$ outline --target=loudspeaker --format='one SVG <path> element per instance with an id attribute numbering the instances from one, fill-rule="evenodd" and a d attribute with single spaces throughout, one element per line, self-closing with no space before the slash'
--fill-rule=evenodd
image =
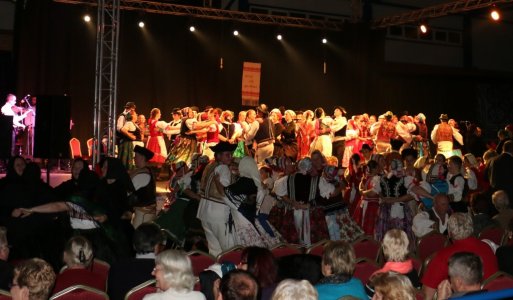
<path id="1" fill-rule="evenodd" d="M 11 157 L 12 138 L 13 124 L 13 116 L 5 116 L 0 113 L 0 159 L 6 159 Z"/>
<path id="2" fill-rule="evenodd" d="M 69 142 L 70 138 L 70 110 L 71 101 L 69 96 L 37 96 L 36 117 L 34 140 L 34 157 L 43 158 L 70 158 Z"/>

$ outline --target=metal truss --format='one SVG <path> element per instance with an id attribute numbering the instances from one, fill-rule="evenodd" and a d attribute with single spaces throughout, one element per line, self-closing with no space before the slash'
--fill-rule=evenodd
<path id="1" fill-rule="evenodd" d="M 94 138 L 93 165 L 99 162 L 104 145 L 106 142 L 106 151 L 108 156 L 114 156 L 115 152 L 116 127 L 117 81 L 118 59 L 118 50 L 120 10 L 120 0 L 93 0 L 98 7 L 97 12 L 96 62 L 95 78 L 94 127 Z"/>
<path id="2" fill-rule="evenodd" d="M 513 0 L 459 0 L 457 1 L 441 4 L 428 7 L 399 14 L 391 16 L 384 17 L 373 22 L 373 28 L 383 28 L 410 23 L 418 22 L 430 18 L 445 16 L 451 14 L 455 14 L 484 8 L 492 6 L 494 4 L 508 3 L 513 2 Z"/>
<path id="3" fill-rule="evenodd" d="M 292 27 L 322 30 L 338 31 L 343 30 L 344 22 L 320 20 L 263 14 L 226 10 L 203 7 L 180 5 L 170 3 L 140 0 L 119 0 L 121 10 L 136 11 L 142 11 L 150 13 L 184 16 L 191 16 L 201 18 L 219 20 L 227 20 L 248 23 L 274 25 L 285 27 Z M 54 2 L 73 4 L 98 5 L 98 0 L 54 0 Z"/>

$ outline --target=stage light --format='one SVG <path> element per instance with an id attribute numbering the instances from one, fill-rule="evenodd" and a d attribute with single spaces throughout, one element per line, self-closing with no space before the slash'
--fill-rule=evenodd
<path id="1" fill-rule="evenodd" d="M 501 15 L 499 11 L 500 10 L 498 10 L 494 7 L 490 12 L 490 18 L 494 21 L 499 21 L 501 19 Z"/>
<path id="2" fill-rule="evenodd" d="M 145 23 L 142 21 L 141 20 L 138 24 L 138 25 L 140 28 L 144 28 L 145 27 Z"/>
<path id="3" fill-rule="evenodd" d="M 276 36 L 277 40 L 282 40 L 282 38 L 283 38 L 281 34 L 279 34 Z"/>
<path id="4" fill-rule="evenodd" d="M 91 17 L 87 14 L 85 16 L 84 14 L 83 20 L 88 23 L 91 21 Z"/>
<path id="5" fill-rule="evenodd" d="M 233 33 L 234 36 L 238 36 L 239 34 L 238 30 L 234 30 Z"/>
<path id="6" fill-rule="evenodd" d="M 421 25 L 420 23 L 419 29 L 422 34 L 426 34 L 429 30 L 428 26 L 426 24 L 422 23 Z"/>
<path id="7" fill-rule="evenodd" d="M 194 26 L 190 26 L 189 29 L 192 33 L 193 32 L 195 31 L 195 27 Z"/>
<path id="8" fill-rule="evenodd" d="M 326 38 L 323 38 L 322 41 L 323 44 L 326 44 L 328 42 Z"/>

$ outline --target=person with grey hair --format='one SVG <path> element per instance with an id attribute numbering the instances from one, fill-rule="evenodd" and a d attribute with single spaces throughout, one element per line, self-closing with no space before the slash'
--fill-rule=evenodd
<path id="1" fill-rule="evenodd" d="M 460 252 L 453 255 L 449 260 L 448 270 L 449 280 L 444 281 L 438 288 L 438 299 L 450 299 L 464 296 L 480 294 L 481 293 L 486 292 L 486 290 L 481 290 L 481 285 L 483 277 L 483 268 L 481 260 L 477 255 L 467 252 Z"/>
<path id="2" fill-rule="evenodd" d="M 11 296 L 13 300 L 44 300 L 48 299 L 55 281 L 55 274 L 52 267 L 44 260 L 37 258 L 31 258 L 33 259 L 26 260 L 17 265 L 14 271 L 14 276 L 10 291 Z"/>
<path id="3" fill-rule="evenodd" d="M 159 292 L 146 295 L 143 299 L 146 300 L 157 300 L 172 299 L 177 300 L 181 299 L 196 300 L 206 300 L 205 296 L 201 293 L 193 290 L 195 280 L 190 259 L 185 252 L 176 250 L 167 250 L 162 252 L 156 257 L 155 266 L 152 273 L 155 277 L 156 281 L 156 287 L 158 288 Z"/>
<path id="4" fill-rule="evenodd" d="M 472 236 L 473 232 L 473 225 L 471 217 L 465 213 L 455 213 L 450 216 L 448 223 L 448 228 L 449 236 L 452 240 L 453 244 L 437 252 L 429 264 L 425 273 L 422 279 L 424 296 L 424 299 L 428 300 L 432 299 L 439 284 L 449 276 L 448 271 L 448 263 L 451 256 L 456 253 L 461 252 L 469 252 L 477 255 L 482 258 L 484 274 L 484 280 L 499 270 L 498 269 L 497 260 L 491 248 L 485 243 Z"/>
<path id="5" fill-rule="evenodd" d="M 498 214 L 493 217 L 493 220 L 497 221 L 504 230 L 508 230 L 508 224 L 513 217 L 513 210 L 510 206 L 510 203 L 508 195 L 504 190 L 497 190 L 492 196 L 492 201 L 494 205 L 498 212 Z"/>
<path id="6" fill-rule="evenodd" d="M 306 280 L 301 280 L 285 279 L 278 285 L 272 295 L 272 300 L 293 300 L 297 299 L 310 300 L 318 300 L 318 294 L 315 288 Z"/>

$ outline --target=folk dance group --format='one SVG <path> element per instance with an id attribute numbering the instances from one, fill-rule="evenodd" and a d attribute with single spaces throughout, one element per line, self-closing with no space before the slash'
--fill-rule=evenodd
<path id="1" fill-rule="evenodd" d="M 344 108 L 336 107 L 331 118 L 322 108 L 300 112 L 276 109 L 269 111 L 266 105 L 240 112 L 236 121 L 233 112 L 211 107 L 201 113 L 196 106 L 173 110 L 173 120 L 168 123 L 161 120 L 160 109 L 153 109 L 147 126 L 135 112 L 135 104 L 129 102 L 118 120 L 119 134 L 122 140 L 118 155 L 130 166 L 130 146 L 142 143 L 147 136 L 146 147 L 155 153 L 153 162 L 170 165 L 174 174 L 170 184 L 177 204 L 181 201 L 198 203 L 186 212 L 193 218 L 195 211 L 205 233 L 210 253 L 216 255 L 236 245 L 269 247 L 283 241 L 301 244 L 308 246 L 323 239 L 352 241 L 366 234 L 381 240 L 388 229 L 397 228 L 404 230 L 413 242 L 412 220 L 421 202 L 425 210 L 430 208 L 436 191 L 442 189 L 451 196 L 451 204 L 456 211 L 466 210 L 462 199 L 465 182 L 461 157 L 450 157 L 448 170 L 442 155 L 452 156 L 454 139 L 463 145 L 462 135 L 449 122 L 447 115 L 443 114 L 429 136 L 425 115 L 394 115 L 389 111 L 378 117 L 362 114 L 347 120 Z M 437 144 L 438 160 L 429 160 L 429 142 Z M 164 137 L 170 140 L 168 151 Z"/>

